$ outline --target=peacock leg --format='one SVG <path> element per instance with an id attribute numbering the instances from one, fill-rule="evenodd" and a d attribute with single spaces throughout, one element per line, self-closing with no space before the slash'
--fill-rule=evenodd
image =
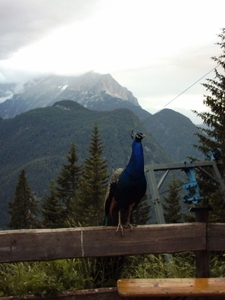
<path id="1" fill-rule="evenodd" d="M 126 227 L 129 227 L 132 231 L 133 226 L 134 227 L 130 222 L 131 214 L 133 210 L 133 208 L 135 204 L 134 202 L 133 204 L 129 205 L 128 214 L 127 221 L 124 227 L 128 228 Z"/>
<path id="2" fill-rule="evenodd" d="M 118 214 L 118 225 L 116 231 L 117 233 L 120 229 L 121 232 L 121 235 L 123 235 L 123 226 L 121 220 L 121 212 L 119 209 Z"/>
<path id="3" fill-rule="evenodd" d="M 112 220 L 113 220 L 113 211 L 116 206 L 116 202 L 113 196 L 110 206 L 109 213 L 109 214 Z"/>

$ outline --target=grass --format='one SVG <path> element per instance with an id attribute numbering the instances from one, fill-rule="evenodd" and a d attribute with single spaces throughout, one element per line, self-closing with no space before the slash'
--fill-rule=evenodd
<path id="1" fill-rule="evenodd" d="M 195 277 L 195 263 L 194 254 L 186 252 L 171 256 L 157 255 L 150 254 L 148 255 L 132 256 L 128 258 L 127 266 L 123 271 L 121 275 L 125 278 L 164 278 L 191 277 Z"/>
<path id="2" fill-rule="evenodd" d="M 24 263 L 20 262 L 21 263 L 4 264 L 0 265 L 0 296 L 5 296 L 16 295 L 21 296 L 33 294 L 36 295 L 41 295 L 52 294 L 63 291 L 73 289 L 78 289 L 83 288 L 87 279 L 82 277 L 82 273 L 81 271 L 82 265 L 81 261 L 77 259 L 70 260 L 62 259 L 64 260 L 59 260 L 47 262 Z"/>
<path id="3" fill-rule="evenodd" d="M 195 255 L 191 252 L 185 252 L 168 256 L 151 254 L 147 255 L 128 256 L 128 257 L 71 259 L 66 259 L 44 262 L 34 262 L 30 263 L 26 262 L 0 264 L 0 297 L 8 296 L 45 295 L 66 291 L 71 291 L 90 288 L 95 288 L 109 286 L 115 286 L 117 279 L 122 278 L 174 278 L 195 277 L 196 272 L 195 263 Z M 211 277 L 225 277 L 225 253 L 213 254 L 210 263 L 210 269 Z"/>

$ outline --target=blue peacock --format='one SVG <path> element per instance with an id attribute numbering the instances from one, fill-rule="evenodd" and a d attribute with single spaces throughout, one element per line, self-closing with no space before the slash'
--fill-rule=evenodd
<path id="1" fill-rule="evenodd" d="M 112 175 L 110 183 L 107 191 L 105 203 L 105 225 L 112 226 L 118 225 L 116 232 L 120 230 L 123 235 L 123 227 L 132 229 L 131 219 L 133 210 L 137 207 L 141 200 L 144 196 L 146 192 L 146 178 L 144 172 L 144 157 L 143 153 L 142 140 L 145 136 L 141 133 L 136 133 L 133 137 L 132 149 L 132 153 L 128 164 L 125 169 L 117 169 L 113 175 Z"/>

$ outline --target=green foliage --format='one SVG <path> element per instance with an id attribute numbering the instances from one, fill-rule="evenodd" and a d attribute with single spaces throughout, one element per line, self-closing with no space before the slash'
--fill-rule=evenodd
<path id="1" fill-rule="evenodd" d="M 4 264 L 0 265 L 0 296 L 5 296 L 14 295 L 23 296 L 32 294 L 37 295 L 41 295 L 52 294 L 66 290 L 73 290 L 80 289 L 84 288 L 85 284 L 84 284 L 87 279 L 81 275 L 87 275 L 82 272 L 82 263 L 80 259 L 67 260 L 59 260 L 47 262 L 24 263 Z"/>
<path id="2" fill-rule="evenodd" d="M 82 166 L 78 165 L 78 159 L 76 150 L 76 146 L 73 142 L 68 153 L 67 158 L 67 164 L 63 164 L 61 169 L 60 176 L 57 177 L 56 182 L 57 183 L 56 190 L 56 197 L 58 200 L 58 202 L 62 204 L 64 208 L 62 215 L 61 222 L 61 227 L 68 227 L 73 226 L 77 224 L 76 220 L 78 216 L 75 203 L 77 201 L 79 186 L 82 170 Z"/>
<path id="3" fill-rule="evenodd" d="M 121 276 L 125 278 L 165 278 L 169 277 L 171 278 L 176 277 L 180 278 L 185 277 L 195 277 L 195 267 L 194 256 L 190 253 L 182 253 L 172 256 L 168 260 L 162 255 L 152 255 L 154 254 L 145 255 L 131 256 L 127 258 L 126 265 L 122 272 Z"/>
<path id="4" fill-rule="evenodd" d="M 76 196 L 78 192 L 80 176 L 81 176 L 82 166 L 78 165 L 78 158 L 76 152 L 76 147 L 74 143 L 72 143 L 67 156 L 67 163 L 63 163 L 60 171 L 60 175 L 51 183 L 50 188 L 50 195 L 44 196 L 42 203 L 42 216 L 43 214 L 42 226 L 45 228 L 70 227 L 75 225 L 75 219 L 77 215 L 74 209 L 74 203 Z"/>
<path id="5" fill-rule="evenodd" d="M 221 197 L 221 194 L 219 190 L 215 190 L 217 191 L 211 193 L 210 196 L 211 196 L 209 199 L 209 207 L 210 205 L 213 209 L 210 213 L 210 220 L 211 222 L 224 223 L 225 221 L 225 202 L 224 197 Z"/>
<path id="6" fill-rule="evenodd" d="M 42 208 L 41 210 L 43 218 L 42 221 L 42 227 L 45 228 L 56 228 L 61 227 L 62 221 L 63 215 L 62 217 L 63 211 L 63 207 L 61 203 L 58 200 L 56 189 L 56 185 L 53 181 L 50 186 L 50 195 L 47 195 L 43 197 L 42 204 Z"/>
<path id="7" fill-rule="evenodd" d="M 22 296 L 34 294 L 35 295 L 43 295 L 54 294 L 58 292 L 110 286 L 116 286 L 117 279 L 122 278 L 189 278 L 196 277 L 195 256 L 192 252 L 176 253 L 165 259 L 165 255 L 139 255 L 119 258 L 117 261 L 113 257 L 109 257 L 77 259 L 64 259 L 46 262 L 22 263 L 12 263 L 0 264 L 0 296 L 14 296 L 12 295 Z M 211 277 L 225 277 L 225 253 L 218 254 L 212 254 L 210 262 L 210 271 Z"/>
<path id="8" fill-rule="evenodd" d="M 222 152 L 222 161 L 225 161 L 225 119 L 224 115 L 225 101 L 225 74 L 224 76 L 225 68 L 225 28 L 223 28 L 221 34 L 218 35 L 222 41 L 218 43 L 223 53 L 220 56 L 212 58 L 218 65 L 215 71 L 215 79 L 207 79 L 203 85 L 208 92 L 208 95 L 204 95 L 204 104 L 207 108 L 206 112 L 195 112 L 202 120 L 206 126 L 198 129 L 201 130 L 196 134 L 199 140 L 199 145 L 195 145 L 201 152 L 205 154 L 209 151 L 212 151 L 217 148 L 220 148 Z M 200 173 L 197 175 L 201 180 L 201 188 L 203 191 L 205 199 L 203 204 L 212 206 L 219 210 L 210 217 L 210 220 L 215 220 L 219 222 L 225 222 L 225 200 L 224 195 L 219 195 L 218 191 L 218 187 L 212 179 L 204 174 Z M 224 164 L 219 165 L 221 176 L 224 176 L 225 168 Z M 212 175 L 213 175 L 211 170 L 207 171 Z M 218 212 L 220 216 L 216 217 L 217 212 Z"/>
<path id="9" fill-rule="evenodd" d="M 67 156 L 67 164 L 63 164 L 59 175 L 56 180 L 57 185 L 56 188 L 57 192 L 57 196 L 61 201 L 61 202 L 65 204 L 67 209 L 71 208 L 70 207 L 70 202 L 73 197 L 75 197 L 78 189 L 78 186 L 81 173 L 82 167 L 78 165 L 78 159 L 76 151 L 76 147 L 74 143 L 73 142 L 70 148 L 69 153 Z"/>
<path id="10" fill-rule="evenodd" d="M 225 253 L 223 252 L 219 254 L 218 253 L 213 255 L 210 261 L 210 276 L 213 277 L 225 277 Z"/>
<path id="11" fill-rule="evenodd" d="M 97 125 L 95 124 L 89 147 L 89 157 L 85 159 L 84 166 L 77 166 L 78 158 L 76 154 L 76 148 L 73 142 L 67 156 L 67 164 L 64 163 L 61 169 L 60 176 L 57 177 L 55 186 L 51 186 L 50 192 L 49 196 L 44 197 L 42 215 L 43 213 L 43 227 L 51 226 L 47 228 L 62 227 L 102 225 L 103 220 L 104 200 L 108 176 L 106 160 L 101 157 L 103 150 L 102 142 L 99 135 L 99 131 Z"/>
<path id="12" fill-rule="evenodd" d="M 148 201 L 147 195 L 146 194 L 138 205 L 136 209 L 133 211 L 132 216 L 135 225 L 136 224 L 141 225 L 145 225 L 149 223 L 151 216 L 150 214 L 151 206 Z"/>
<path id="13" fill-rule="evenodd" d="M 77 210 L 79 223 L 83 226 L 98 226 L 103 224 L 104 216 L 104 202 L 106 191 L 108 178 L 108 174 L 106 160 L 102 158 L 103 150 L 104 149 L 102 143 L 99 133 L 99 130 L 97 124 L 94 124 L 93 130 L 90 144 L 88 149 L 89 151 L 89 155 L 84 161 L 84 166 L 83 171 L 80 182 L 78 196 L 76 200 L 76 205 L 75 209 Z"/>
<path id="14" fill-rule="evenodd" d="M 165 219 L 166 223 L 177 223 L 181 222 L 182 218 L 181 208 L 180 201 L 181 197 L 180 193 L 181 187 L 181 182 L 182 181 L 178 180 L 174 175 L 172 179 L 169 183 L 168 186 L 168 191 L 167 195 L 163 197 L 164 201 L 163 206 Z"/>
<path id="15" fill-rule="evenodd" d="M 9 202 L 9 209 L 8 211 L 11 216 L 11 218 L 9 224 L 8 223 L 9 228 L 14 229 L 24 229 L 35 228 L 38 226 L 38 222 L 37 218 L 38 214 L 38 208 L 37 203 L 35 199 L 27 182 L 25 172 L 26 171 L 22 170 L 19 177 L 14 196 L 14 198 L 13 202 Z"/>
<path id="16" fill-rule="evenodd" d="M 90 258 L 83 260 L 83 264 L 87 267 L 83 269 L 86 269 L 86 273 L 89 277 L 89 281 L 86 282 L 86 288 L 90 288 L 109 287 L 116 286 L 117 282 L 117 281 L 120 277 L 121 271 L 124 266 L 124 257 L 122 256 L 114 256 L 112 257 L 104 257 Z"/>

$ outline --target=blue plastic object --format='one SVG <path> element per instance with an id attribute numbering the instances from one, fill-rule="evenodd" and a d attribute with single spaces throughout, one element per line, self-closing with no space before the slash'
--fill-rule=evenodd
<path id="1" fill-rule="evenodd" d="M 206 153 L 206 157 L 213 161 L 215 160 L 216 161 L 220 159 L 221 157 L 221 155 L 222 153 L 220 148 L 216 148 L 212 151 L 209 151 Z"/>
<path id="2" fill-rule="evenodd" d="M 184 197 L 184 203 L 189 204 L 196 204 L 205 197 L 200 196 L 200 192 L 197 180 L 196 179 L 195 172 L 193 167 L 186 167 L 182 170 L 184 170 L 190 181 L 182 185 L 183 188 L 186 189 L 188 194 L 185 196 Z"/>

